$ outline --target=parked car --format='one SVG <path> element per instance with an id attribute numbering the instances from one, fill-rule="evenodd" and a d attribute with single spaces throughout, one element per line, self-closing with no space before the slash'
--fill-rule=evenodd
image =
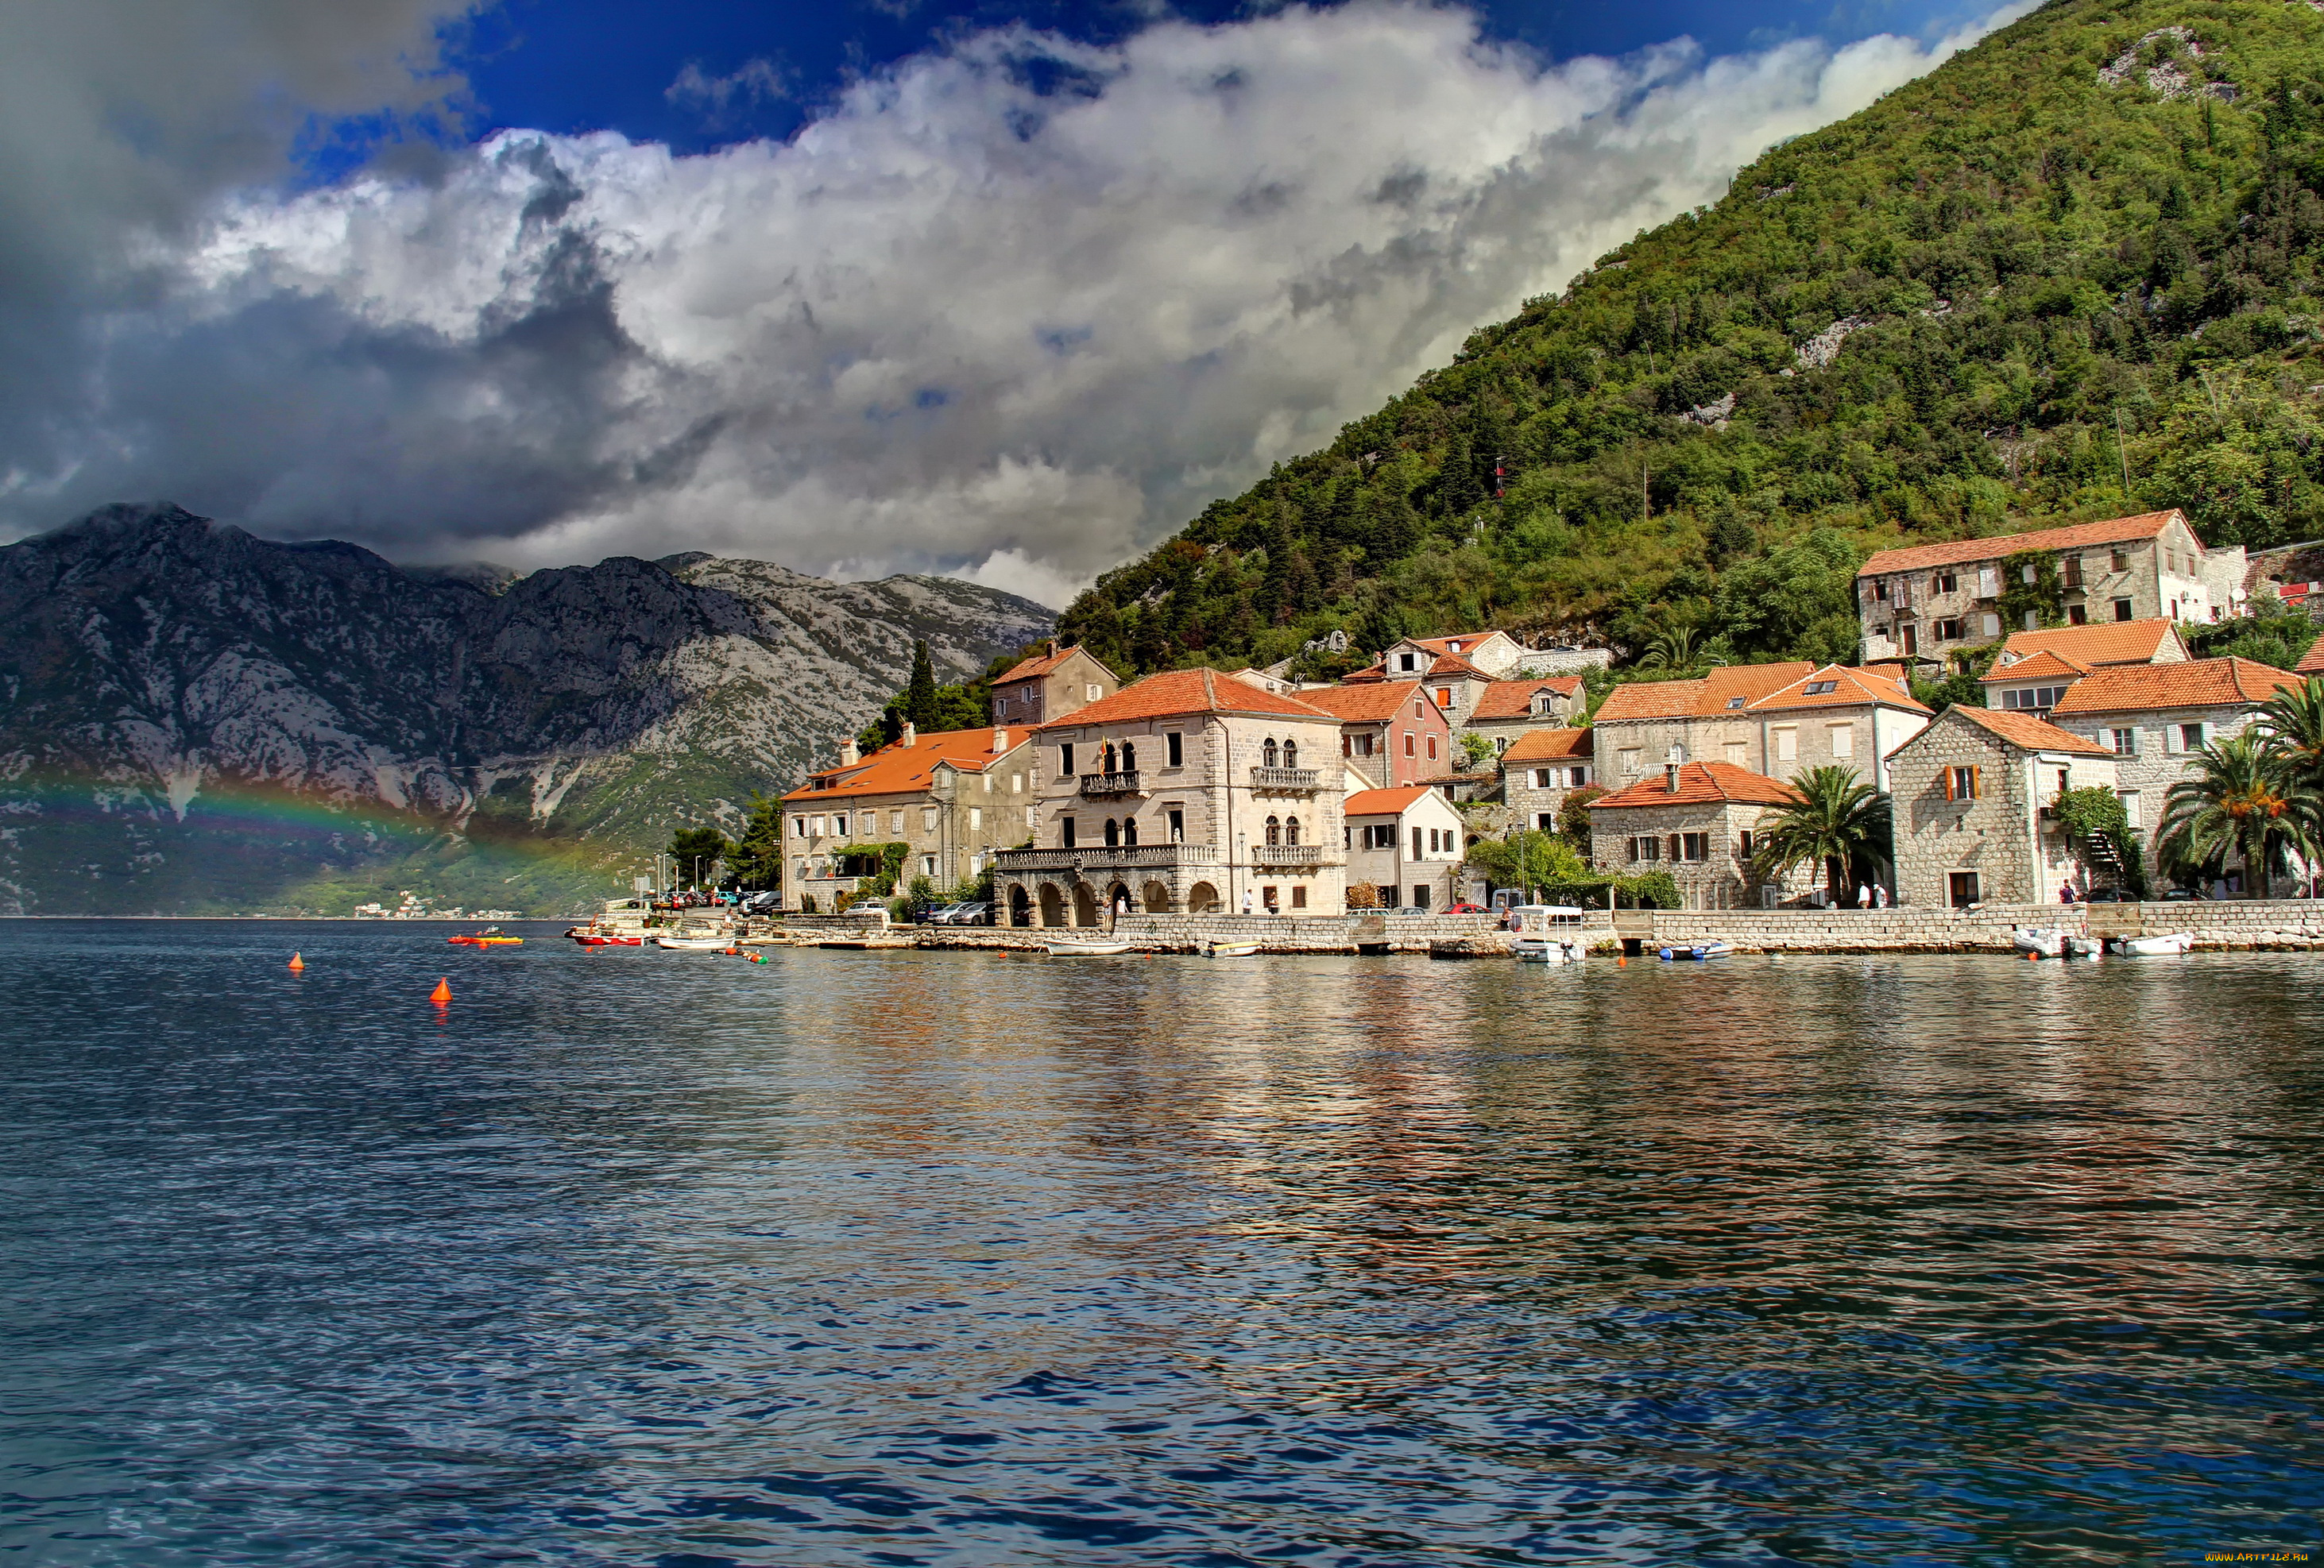
<path id="1" fill-rule="evenodd" d="M 772 915 L 779 910 L 781 895 L 779 891 L 767 890 L 747 894 L 738 906 L 742 913 L 754 916 Z"/>
<path id="2" fill-rule="evenodd" d="M 940 906 L 931 906 L 923 912 L 919 918 L 922 923 L 938 925 L 952 923 L 952 917 L 964 906 L 957 903 L 952 903 Z"/>
<path id="3" fill-rule="evenodd" d="M 1444 913 L 1457 915 L 1488 913 L 1483 906 L 1471 902 L 1462 901 L 1449 905 Z"/>
<path id="4" fill-rule="evenodd" d="M 993 923 L 994 904 L 983 901 L 970 901 L 956 906 L 953 914 L 946 923 L 955 925 L 990 925 Z"/>
<path id="5" fill-rule="evenodd" d="M 2178 887 L 2174 887 L 2166 890 L 2162 896 L 2162 901 L 2210 901 L 2207 894 L 2199 890 Z"/>

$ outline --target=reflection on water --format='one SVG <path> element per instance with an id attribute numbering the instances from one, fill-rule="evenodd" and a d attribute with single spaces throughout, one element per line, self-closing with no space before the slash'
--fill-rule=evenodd
<path id="1" fill-rule="evenodd" d="M 1240 963 L 779 952 L 765 966 L 658 951 L 449 953 L 424 928 L 48 923 L 0 929 L 13 994 L 0 1058 L 0 1560 L 32 1563 L 2141 1563 L 2316 1540 L 2319 964 L 2280 955 L 2042 966 L 1978 957 L 1534 967 L 1325 958 Z M 448 969 L 456 1000 L 440 1022 L 424 994 Z"/>

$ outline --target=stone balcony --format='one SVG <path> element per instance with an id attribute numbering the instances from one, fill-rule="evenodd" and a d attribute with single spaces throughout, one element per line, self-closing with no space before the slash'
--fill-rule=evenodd
<path id="1" fill-rule="evenodd" d="M 1161 844 L 1107 847 L 1102 845 L 1071 848 L 1031 848 L 999 851 L 994 856 L 998 872 L 1094 872 L 1130 867 L 1155 868 L 1216 866 L 1220 861 L 1215 846 L 1186 844 Z"/>
<path id="2" fill-rule="evenodd" d="M 1080 774 L 1078 781 L 1079 794 L 1084 798 L 1108 798 L 1143 793 L 1139 772 L 1135 770 Z"/>
<path id="3" fill-rule="evenodd" d="M 1317 770 L 1258 766 L 1253 766 L 1250 772 L 1252 789 L 1282 793 L 1314 793 L 1322 789 L 1322 772 Z"/>
<path id="4" fill-rule="evenodd" d="M 1254 866 L 1306 866 L 1339 862 L 1341 857 L 1323 844 L 1260 844 L 1250 846 L 1251 862 Z"/>

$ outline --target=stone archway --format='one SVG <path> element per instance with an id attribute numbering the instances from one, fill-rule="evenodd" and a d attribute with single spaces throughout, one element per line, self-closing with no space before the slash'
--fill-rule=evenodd
<path id="1" fill-rule="evenodd" d="M 1040 891 L 1040 922 L 1043 927 L 1061 927 L 1065 923 L 1064 900 L 1059 889 L 1053 883 L 1043 883 Z"/>
<path id="2" fill-rule="evenodd" d="M 1109 925 L 1116 910 L 1126 909 L 1134 913 L 1137 906 L 1130 889 L 1124 882 L 1117 881 L 1108 890 L 1102 913 Z"/>
<path id="3" fill-rule="evenodd" d="M 1206 881 L 1198 881 L 1190 890 L 1187 902 L 1189 913 L 1198 915 L 1221 913 L 1221 900 L 1213 885 Z"/>
<path id="4" fill-rule="evenodd" d="M 1020 885 L 1011 887 L 1009 900 L 1009 923 L 1014 927 L 1024 927 L 1031 925 L 1031 903 L 1026 890 Z"/>
<path id="5" fill-rule="evenodd" d="M 1094 927 L 1101 924 L 1093 890 L 1088 882 L 1076 882 L 1073 890 L 1074 902 L 1074 924 L 1085 927 Z"/>
<path id="6" fill-rule="evenodd" d="M 1171 897 L 1167 884 L 1158 881 L 1148 881 L 1142 888 L 1142 899 L 1144 911 L 1148 914 L 1164 914 L 1171 912 Z"/>

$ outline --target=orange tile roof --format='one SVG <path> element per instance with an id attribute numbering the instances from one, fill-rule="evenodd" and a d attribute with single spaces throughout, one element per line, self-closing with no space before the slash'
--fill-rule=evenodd
<path id="1" fill-rule="evenodd" d="M 1706 715 L 1729 711 L 1735 697 L 1744 699 L 1734 706 L 1747 706 L 1751 700 L 1778 690 L 1809 675 L 1816 668 L 1809 661 L 1798 660 L 1772 664 L 1716 667 L 1702 678 L 1665 682 L 1633 682 L 1616 687 L 1598 710 L 1596 724 Z"/>
<path id="2" fill-rule="evenodd" d="M 1947 710 L 1981 726 L 2006 742 L 2023 750 L 2041 752 L 2063 752 L 2081 754 L 2113 755 L 2107 749 L 2082 736 L 2075 735 L 2026 712 L 1980 708 L 1956 704 Z"/>
<path id="3" fill-rule="evenodd" d="M 2236 656 L 2165 664 L 2123 666 L 2097 670 L 2071 687 L 2052 711 L 2057 715 L 2117 713 L 2158 709 L 2255 705 L 2267 700 L 2283 687 L 2301 684 L 2299 675 Z"/>
<path id="4" fill-rule="evenodd" d="M 2005 659 L 2047 650 L 2085 666 L 2153 662 L 2162 647 L 2179 637 L 2172 622 L 2167 618 L 2156 617 L 2140 620 L 2015 632 L 2006 640 L 2001 652 Z"/>
<path id="5" fill-rule="evenodd" d="M 2006 668 L 1997 665 L 1981 679 L 1981 683 L 2012 682 L 2049 677 L 2071 681 L 2091 674 L 2092 667 L 2064 657 L 2055 650 L 2043 648 Z"/>
<path id="6" fill-rule="evenodd" d="M 1164 672 L 1150 676 L 1041 727 L 1047 730 L 1084 727 L 1192 714 L 1230 713 L 1333 722 L 1334 716 L 1305 702 L 1265 689 L 1214 669 L 1204 668 Z"/>
<path id="7" fill-rule="evenodd" d="M 2155 537 L 2180 512 L 2172 510 L 2030 532 L 1877 551 L 1859 569 L 1858 577 L 1989 560 L 2026 549 L 2068 549 Z"/>
<path id="8" fill-rule="evenodd" d="M 1618 791 L 1589 801 L 1589 810 L 1597 810 L 1711 803 L 1786 804 L 1800 798 L 1793 787 L 1738 766 L 1724 762 L 1689 762 L 1679 767 L 1677 791 L 1671 791 L 1666 771 L 1658 770 Z"/>
<path id="9" fill-rule="evenodd" d="M 1060 666 L 1074 653 L 1081 650 L 1081 644 L 1075 644 L 1048 654 L 1038 655 L 1022 661 L 994 680 L 992 684 L 995 687 L 1047 675 Z"/>
<path id="10" fill-rule="evenodd" d="M 927 788 L 939 761 L 964 771 L 980 772 L 1007 753 L 992 749 L 997 728 L 987 726 L 975 729 L 921 734 L 908 746 L 899 740 L 878 750 L 853 765 L 825 770 L 810 775 L 810 782 L 780 797 L 785 801 L 837 800 L 863 796 L 915 793 Z M 1010 738 L 1010 750 L 1022 743 L 1028 731 L 1001 726 Z M 812 780 L 836 779 L 829 788 L 817 789 Z"/>
<path id="11" fill-rule="evenodd" d="M 1868 703 L 1883 704 L 1921 713 L 1932 711 L 1913 696 L 1905 684 L 1880 671 L 1828 664 L 1775 691 L 1745 704 L 1749 711 L 1761 712 L 1860 705 Z M 1808 687 L 1830 682 L 1834 689 L 1828 692 L 1811 692 Z"/>
<path id="12" fill-rule="evenodd" d="M 1431 666 L 1429 673 L 1432 677 L 1453 676 L 1457 675 L 1489 682 L 1493 678 L 1489 674 L 1461 655 L 1447 653 L 1439 656 Z"/>
<path id="13" fill-rule="evenodd" d="M 1496 631 L 1489 630 L 1474 633 L 1456 633 L 1436 638 L 1414 638 L 1406 640 L 1415 645 L 1438 654 L 1455 653 L 1454 644 L 1460 644 L 1462 651 L 1471 650 L 1498 634 Z"/>
<path id="14" fill-rule="evenodd" d="M 1315 688 L 1301 692 L 1299 699 L 1340 719 L 1342 723 L 1383 722 L 1396 717 L 1408 702 L 1420 700 L 1427 711 L 1438 711 L 1424 698 L 1422 684 L 1416 680 Z"/>
<path id="15" fill-rule="evenodd" d="M 1502 763 L 1585 758 L 1594 755 L 1594 731 L 1588 728 L 1563 728 L 1531 731 L 1520 735 L 1499 755 Z"/>
<path id="16" fill-rule="evenodd" d="M 1342 816 L 1399 815 L 1417 800 L 1436 792 L 1426 784 L 1397 788 L 1368 789 L 1345 797 L 1342 807 Z"/>
<path id="17" fill-rule="evenodd" d="M 2314 643 L 2295 667 L 2295 672 L 2302 675 L 2324 674 L 2324 635 Z"/>
<path id="18" fill-rule="evenodd" d="M 1533 698 L 1541 691 L 1551 690 L 1562 696 L 1570 696 L 1582 685 L 1579 677 L 1493 681 L 1480 696 L 1471 714 L 1471 720 L 1512 719 L 1530 716 Z"/>

